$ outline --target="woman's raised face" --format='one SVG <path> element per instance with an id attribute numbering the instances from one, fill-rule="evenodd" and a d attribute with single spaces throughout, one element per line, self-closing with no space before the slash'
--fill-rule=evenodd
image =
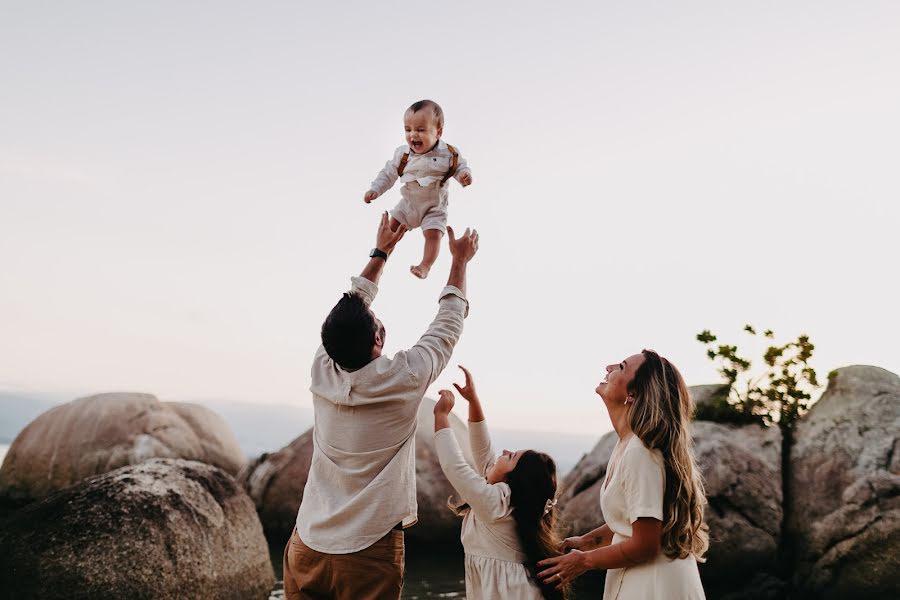
<path id="1" fill-rule="evenodd" d="M 616 364 L 607 365 L 605 378 L 597 387 L 595 391 L 609 404 L 624 404 L 628 394 L 627 390 L 629 385 L 634 378 L 636 371 L 645 360 L 644 355 L 640 353 L 628 357 Z"/>

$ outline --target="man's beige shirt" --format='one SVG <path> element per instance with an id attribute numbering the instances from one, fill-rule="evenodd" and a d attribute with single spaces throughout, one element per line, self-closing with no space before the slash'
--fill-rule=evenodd
<path id="1" fill-rule="evenodd" d="M 421 339 L 410 349 L 396 353 L 392 358 L 381 356 L 359 370 L 349 372 L 338 366 L 320 345 L 313 362 L 311 387 L 315 416 L 312 463 L 297 518 L 297 530 L 304 543 L 315 550 L 331 554 L 347 554 L 367 548 L 399 524 L 410 527 L 417 519 L 415 463 L 415 438 L 418 407 L 428 387 L 444 369 L 461 334 L 469 306 L 464 294 L 456 287 L 448 286 L 441 292 L 437 316 Z M 365 278 L 353 277 L 351 292 L 361 295 L 368 305 L 377 293 L 377 286 Z"/>

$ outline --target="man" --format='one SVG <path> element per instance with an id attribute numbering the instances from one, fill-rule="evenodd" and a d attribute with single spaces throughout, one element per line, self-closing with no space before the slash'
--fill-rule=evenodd
<path id="1" fill-rule="evenodd" d="M 377 284 L 389 255 L 407 229 L 403 226 L 392 232 L 387 212 L 383 214 L 369 262 L 359 276 L 352 278 L 352 289 L 340 299 L 322 325 L 322 344 L 313 360 L 311 388 L 315 414 L 312 462 L 295 529 L 284 555 L 284 583 L 286 600 L 332 598 L 341 600 L 398 599 L 402 587 L 404 563 L 404 528 L 416 523 L 415 439 L 417 410 L 427 389 L 446 366 L 461 333 L 469 305 L 465 297 L 466 267 L 479 248 L 477 230 L 455 239 L 452 227 L 447 230 L 452 263 L 447 285 L 440 294 L 438 314 L 422 338 L 413 347 L 390 358 L 382 355 L 386 330 L 369 307 L 377 292 Z"/>

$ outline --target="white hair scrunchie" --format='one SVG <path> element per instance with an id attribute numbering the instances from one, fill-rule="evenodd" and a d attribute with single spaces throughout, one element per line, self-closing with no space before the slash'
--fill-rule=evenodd
<path id="1" fill-rule="evenodd" d="M 554 497 L 553 499 L 549 499 L 546 501 L 543 514 L 546 515 L 556 506 L 557 502 L 557 501 Z"/>

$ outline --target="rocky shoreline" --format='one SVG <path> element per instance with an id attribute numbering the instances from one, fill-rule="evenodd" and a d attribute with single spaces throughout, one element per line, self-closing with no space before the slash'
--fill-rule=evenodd
<path id="1" fill-rule="evenodd" d="M 780 430 L 756 425 L 737 426 L 698 421 L 691 424 L 696 456 L 707 485 L 708 508 L 705 515 L 711 531 L 708 561 L 699 568 L 709 597 L 740 599 L 815 598 L 900 598 L 900 377 L 877 367 L 855 366 L 833 371 L 824 395 L 800 421 L 786 457 L 782 457 L 783 442 Z M 567 533 L 581 533 L 604 523 L 599 506 L 599 492 L 616 439 L 614 433 L 606 434 L 565 479 L 560 504 Z M 707 386 L 690 388 L 699 403 L 717 390 Z"/>
<path id="2" fill-rule="evenodd" d="M 311 461 L 311 429 L 281 449 L 246 462 L 228 428 L 214 412 L 195 405 L 161 402 L 147 394 L 107 394 L 79 399 L 45 412 L 28 425 L 11 445 L 0 472 L 0 598 L 40 597 L 145 598 L 189 597 L 268 598 L 274 582 L 268 544 L 282 543 L 291 532 Z M 900 590 L 900 377 L 881 368 L 856 366 L 833 371 L 823 397 L 800 422 L 787 444 L 778 429 L 697 421 L 692 425 L 697 459 L 706 480 L 711 547 L 701 573 L 709 598 L 898 598 Z M 411 551 L 432 544 L 458 545 L 459 523 L 444 506 L 452 491 L 442 474 L 434 452 L 431 431 L 431 400 L 420 409 L 416 449 L 419 522 L 407 535 Z M 559 505 L 566 533 L 580 533 L 603 524 L 598 493 L 616 437 L 611 433 L 601 437 L 564 480 Z M 690 388 L 698 403 L 717 391 L 715 385 Z M 587 592 L 602 590 L 602 576 L 584 580 Z M 452 424 L 460 440 L 465 441 L 465 424 L 457 418 Z"/>

